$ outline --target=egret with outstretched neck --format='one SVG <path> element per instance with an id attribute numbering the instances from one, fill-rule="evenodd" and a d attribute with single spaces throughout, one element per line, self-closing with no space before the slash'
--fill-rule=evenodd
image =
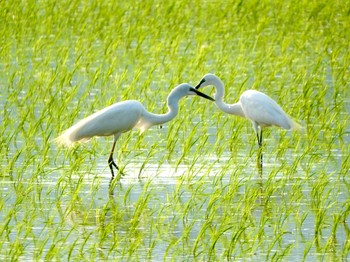
<path id="1" fill-rule="evenodd" d="M 140 102 L 133 100 L 129 100 L 116 103 L 97 112 L 85 118 L 62 133 L 56 140 L 57 143 L 66 146 L 70 146 L 77 142 L 85 142 L 95 136 L 114 136 L 114 139 L 111 151 L 108 159 L 108 163 L 113 179 L 114 175 L 113 167 L 119 170 L 119 168 L 113 159 L 116 142 L 122 133 L 129 131 L 135 128 L 140 130 L 142 132 L 155 125 L 160 125 L 173 119 L 178 113 L 178 103 L 180 99 L 186 96 L 197 95 L 210 100 L 214 101 L 214 99 L 200 92 L 188 84 L 184 83 L 179 85 L 172 90 L 168 96 L 167 100 L 168 110 L 167 114 L 156 114 L 148 112 Z"/>
<path id="2" fill-rule="evenodd" d="M 264 93 L 254 90 L 248 90 L 242 93 L 237 103 L 232 104 L 228 104 L 223 101 L 224 94 L 224 85 L 220 78 L 213 74 L 208 73 L 204 76 L 195 88 L 198 89 L 207 86 L 212 85 L 216 88 L 216 92 L 214 96 L 215 102 L 219 109 L 226 113 L 235 115 L 249 119 L 252 123 L 257 137 L 259 148 L 262 148 L 263 136 L 263 128 L 271 126 L 276 126 L 281 127 L 287 130 L 297 130 L 302 129 L 300 125 L 291 119 L 275 101 Z M 262 155 L 261 157 L 261 163 L 262 161 Z"/>

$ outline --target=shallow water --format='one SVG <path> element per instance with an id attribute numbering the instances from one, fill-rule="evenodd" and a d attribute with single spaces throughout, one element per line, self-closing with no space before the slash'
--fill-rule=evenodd
<path id="1" fill-rule="evenodd" d="M 0 206 L 0 260 L 9 261 L 57 260 L 178 261 L 277 261 L 340 261 L 350 260 L 349 148 L 350 136 L 349 63 L 348 14 L 345 2 L 283 2 L 265 3 L 201 1 L 189 8 L 185 1 L 170 3 L 154 1 L 126 2 L 98 2 L 50 1 L 24 2 L 20 5 L 3 0 L 4 7 L 0 17 L 3 24 L 0 69 L 0 139 L 1 143 Z M 139 133 L 124 134 L 118 142 L 115 156 L 126 175 L 110 185 L 110 171 L 106 164 L 112 139 L 99 138 L 73 149 L 59 149 L 52 141 L 60 132 L 81 118 L 116 101 L 138 99 L 155 113 L 166 112 L 165 102 L 169 89 L 184 81 L 195 85 L 202 75 L 209 72 L 217 73 L 226 83 L 227 103 L 233 103 L 245 89 L 259 89 L 275 99 L 306 128 L 305 132 L 295 133 L 273 128 L 264 134 L 264 161 L 262 173 L 257 167 L 257 146 L 250 122 L 220 113 L 213 104 L 191 98 L 182 100 L 179 116 L 161 129 L 153 128 L 139 138 Z M 213 95 L 213 89 L 209 87 L 202 92 Z"/>
<path id="2" fill-rule="evenodd" d="M 245 126 L 247 133 L 241 132 L 232 144 L 224 140 L 217 143 L 217 127 L 209 128 L 205 145 L 193 146 L 185 155 L 181 144 L 170 153 L 166 139 L 171 125 L 165 125 L 162 129 L 152 128 L 144 136 L 145 143 L 134 151 L 118 150 L 118 161 L 127 175 L 110 185 L 110 172 L 105 160 L 110 148 L 110 139 L 98 138 L 75 149 L 59 149 L 53 143 L 49 148 L 49 154 L 37 155 L 32 153 L 30 149 L 39 150 L 27 146 L 26 142 L 19 139 L 6 150 L 6 159 L 16 159 L 6 170 L 12 171 L 1 176 L 0 190 L 1 198 L 0 204 L 1 234 L 3 238 L 0 258 L 24 260 L 61 258 L 67 259 L 110 260 L 146 260 L 156 261 L 160 259 L 203 260 L 266 260 L 279 259 L 292 261 L 299 260 L 345 260 L 349 258 L 349 239 L 350 233 L 348 164 L 349 158 L 344 155 L 350 136 L 330 138 L 323 132 L 319 132 L 320 143 L 308 150 L 307 133 L 295 134 L 277 129 L 266 131 L 263 152 L 263 169 L 261 173 L 256 162 L 257 148 L 255 137 L 247 120 Z M 134 132 L 129 136 L 125 135 L 118 144 L 123 146 L 124 140 L 132 146 L 138 142 L 138 133 Z M 43 144 L 46 140 L 40 136 L 33 141 L 38 145 Z M 184 136 L 188 133 L 182 129 L 177 135 Z M 228 129 L 228 137 L 236 131 Z M 219 152 L 215 147 L 225 147 Z"/>
<path id="3" fill-rule="evenodd" d="M 113 193 L 109 192 L 109 171 L 101 157 L 91 174 L 81 173 L 69 176 L 69 170 L 52 171 L 49 176 L 44 176 L 34 183 L 30 181 L 19 184 L 4 176 L 1 183 L 2 206 L 1 219 L 7 225 L 2 233 L 8 241 L 3 241 L 2 248 L 10 253 L 1 253 L 2 259 L 11 256 L 11 248 L 17 241 L 25 251 L 18 257 L 23 261 L 50 254 L 55 249 L 64 260 L 75 257 L 124 260 L 129 258 L 156 261 L 160 258 L 190 260 L 194 259 L 198 256 L 206 259 L 251 260 L 262 259 L 267 260 L 281 256 L 282 260 L 344 259 L 348 258 L 347 248 L 349 236 L 349 216 L 345 213 L 332 235 L 333 220 L 348 207 L 348 185 L 333 171 L 321 187 L 320 197 L 315 191 L 316 187 L 306 173 L 301 170 L 296 170 L 292 177 L 286 177 L 282 169 L 278 172 L 267 153 L 264 158 L 266 162 L 261 178 L 252 158 L 252 163 L 233 173 L 222 169 L 224 161 L 231 157 L 226 153 L 220 162 L 213 165 L 209 174 L 200 166 L 190 167 L 182 164 L 177 167 L 165 163 L 160 166 L 152 160 L 146 165 L 139 180 L 138 174 L 142 164 L 142 157 L 126 166 L 126 175 L 113 185 Z M 232 242 L 236 233 L 241 229 L 236 229 L 235 224 L 246 226 L 241 237 L 232 247 Z M 213 248 L 213 232 L 222 226 L 228 227 L 218 238 Z M 203 229 L 212 211 L 216 214 L 210 220 L 207 231 Z M 202 252 L 212 247 L 212 253 L 201 256 Z M 318 211 L 324 212 L 325 218 L 316 218 Z M 321 220 L 321 228 L 316 229 L 315 224 Z M 230 198 L 230 202 L 221 202 L 222 198 Z M 233 216 L 227 221 L 227 215 Z M 245 197 L 253 197 L 248 201 Z M 244 215 L 247 220 L 242 222 Z"/>

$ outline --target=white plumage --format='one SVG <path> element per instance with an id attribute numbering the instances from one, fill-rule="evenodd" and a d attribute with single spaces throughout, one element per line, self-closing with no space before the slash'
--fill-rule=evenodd
<path id="1" fill-rule="evenodd" d="M 276 126 L 281 127 L 287 130 L 292 130 L 299 129 L 300 125 L 293 121 L 283 110 L 275 101 L 265 94 L 261 92 L 254 90 L 246 90 L 240 97 L 239 102 L 244 113 L 245 117 L 256 123 L 256 124 L 262 128 L 270 126 Z"/>
<path id="2" fill-rule="evenodd" d="M 57 143 L 67 146 L 73 145 L 76 142 L 85 142 L 95 136 L 109 136 L 128 131 L 136 127 L 139 122 L 142 122 L 141 118 L 142 114 L 145 109 L 139 101 L 129 100 L 113 104 L 85 118 L 65 131 L 57 139 Z"/>
<path id="3" fill-rule="evenodd" d="M 167 99 L 169 111 L 165 114 L 155 114 L 148 112 L 140 102 L 134 100 L 130 100 L 116 103 L 97 112 L 85 118 L 63 132 L 60 136 L 56 138 L 56 142 L 61 145 L 70 146 L 77 142 L 85 142 L 95 136 L 114 136 L 114 140 L 111 152 L 109 157 L 108 162 L 112 175 L 112 180 L 114 176 L 113 167 L 119 169 L 113 159 L 113 154 L 116 142 L 120 135 L 125 132 L 132 130 L 134 128 L 138 129 L 142 132 L 154 125 L 162 124 L 171 120 L 178 114 L 178 102 L 182 97 L 192 95 L 197 95 L 213 101 L 214 99 L 198 91 L 188 84 L 181 84 L 172 90 Z"/>
<path id="4" fill-rule="evenodd" d="M 301 129 L 300 125 L 291 119 L 275 101 L 264 93 L 254 90 L 248 90 L 242 93 L 238 102 L 234 104 L 227 104 L 223 101 L 224 93 L 224 86 L 220 78 L 213 74 L 206 74 L 195 88 L 197 89 L 205 86 L 212 85 L 216 87 L 215 102 L 218 108 L 227 113 L 247 118 L 252 122 L 255 133 L 256 131 L 259 146 L 262 146 L 262 129 L 269 126 L 277 126 L 289 130 L 296 130 Z M 258 133 L 260 128 L 260 134 Z"/>

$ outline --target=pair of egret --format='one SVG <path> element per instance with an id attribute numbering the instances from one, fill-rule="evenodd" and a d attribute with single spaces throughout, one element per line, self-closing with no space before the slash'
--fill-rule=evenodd
<path id="1" fill-rule="evenodd" d="M 56 139 L 59 144 L 68 146 L 78 142 L 84 142 L 95 136 L 114 136 L 112 148 L 108 159 L 108 163 L 113 179 L 114 175 L 113 168 L 119 169 L 113 158 L 116 142 L 122 133 L 132 130 L 134 128 L 138 129 L 142 132 L 154 125 L 160 125 L 173 119 L 178 113 L 178 103 L 180 99 L 186 96 L 196 95 L 215 102 L 218 108 L 227 113 L 244 117 L 250 120 L 256 133 L 260 149 L 262 145 L 262 136 L 263 128 L 272 125 L 281 127 L 288 130 L 300 129 L 300 125 L 293 121 L 273 99 L 263 93 L 253 90 L 245 91 L 240 97 L 239 102 L 232 104 L 227 104 L 223 102 L 224 92 L 224 86 L 220 78 L 213 74 L 206 74 L 195 88 L 185 83 L 178 86 L 173 89 L 168 96 L 167 100 L 168 110 L 167 114 L 155 114 L 148 112 L 140 102 L 134 100 L 130 100 L 116 103 L 93 114 L 82 120 L 65 131 Z M 197 90 L 208 85 L 213 85 L 216 89 L 216 93 L 213 98 Z"/>

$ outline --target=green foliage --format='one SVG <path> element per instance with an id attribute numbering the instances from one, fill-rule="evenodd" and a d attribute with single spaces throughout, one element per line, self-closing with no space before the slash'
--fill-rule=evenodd
<path id="1" fill-rule="evenodd" d="M 11 1 L 0 1 L 0 109 L 1 172 L 0 177 L 0 260 L 196 260 L 201 261 L 234 260 L 346 260 L 349 256 L 349 175 L 350 43 L 350 1 L 162 1 L 157 0 L 145 1 Z M 154 127 L 140 136 L 136 131 L 122 135 L 117 145 L 118 160 L 126 175 L 109 190 L 109 170 L 106 164 L 111 140 L 100 138 L 71 149 L 58 148 L 52 141 L 58 134 L 80 119 L 114 102 L 129 99 L 140 100 L 150 112 L 166 113 L 166 96 L 178 83 L 187 82 L 194 85 L 208 72 L 216 73 L 226 84 L 226 102 L 234 104 L 244 90 L 251 88 L 266 92 L 305 127 L 302 133 L 291 133 L 273 128 L 267 132 L 264 147 L 264 168 L 261 177 L 255 165 L 257 147 L 250 121 L 221 113 L 214 104 L 199 98 L 181 100 L 179 116 L 159 129 Z M 213 88 L 209 87 L 202 91 L 212 95 Z"/>

